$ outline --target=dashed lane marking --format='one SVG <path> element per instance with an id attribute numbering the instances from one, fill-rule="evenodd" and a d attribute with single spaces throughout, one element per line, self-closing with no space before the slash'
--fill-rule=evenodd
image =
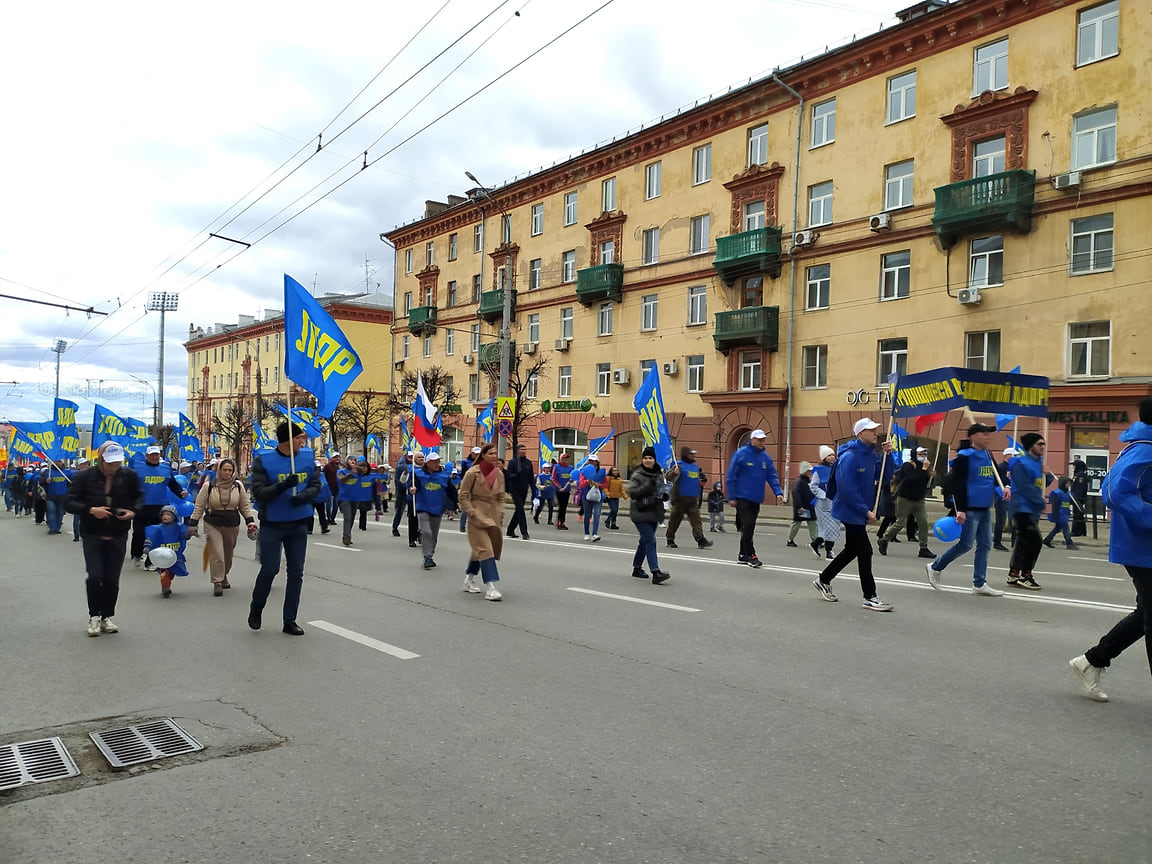
<path id="1" fill-rule="evenodd" d="M 322 620 L 307 622 L 312 626 L 357 643 L 403 660 L 419 658 L 420 655 L 407 650 Z"/>
<path id="2" fill-rule="evenodd" d="M 661 602 L 643 599 L 622 595 L 575 587 L 570 587 L 566 590 L 590 595 L 664 608 L 676 611 L 691 612 L 697 612 L 701 611 L 700 609 Z"/>

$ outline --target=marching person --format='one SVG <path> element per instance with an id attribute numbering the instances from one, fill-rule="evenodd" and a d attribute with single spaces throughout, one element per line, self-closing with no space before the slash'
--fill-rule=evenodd
<path id="1" fill-rule="evenodd" d="M 184 577 L 188 575 L 185 557 L 186 543 L 190 530 L 179 524 L 179 517 L 175 506 L 168 504 L 161 507 L 161 519 L 159 524 L 147 526 L 144 553 L 147 558 L 153 550 L 164 548 L 169 549 L 175 554 L 175 562 L 167 566 L 153 566 L 159 573 L 162 597 L 169 598 L 172 594 L 171 586 L 173 577 Z"/>
<path id="2" fill-rule="evenodd" d="M 459 475 L 461 482 L 468 471 L 478 462 L 482 447 L 476 446 L 471 449 L 469 456 L 461 460 Z M 466 534 L 467 517 L 467 513 L 461 510 L 459 521 L 459 531 Z"/>
<path id="3" fill-rule="evenodd" d="M 368 471 L 368 465 L 364 460 L 350 455 L 345 461 L 345 467 L 338 470 L 337 475 L 339 490 L 339 508 L 343 517 L 342 540 L 344 547 L 353 545 L 351 534 L 357 519 L 366 520 L 367 508 L 371 505 L 374 479 Z M 366 530 L 366 522 L 362 523 L 361 530 Z"/>
<path id="4" fill-rule="evenodd" d="M 498 588 L 499 574 L 497 565 L 502 549 L 505 486 L 503 472 L 499 466 L 496 444 L 488 442 L 481 447 L 475 463 L 464 476 L 459 491 L 459 502 L 462 513 L 468 515 L 467 532 L 470 549 L 470 559 L 465 572 L 464 591 L 470 593 L 480 593 L 481 589 L 475 584 L 475 575 L 480 574 L 485 587 L 485 600 L 500 601 L 503 595 Z"/>
<path id="5" fill-rule="evenodd" d="M 451 472 L 441 467 L 439 453 L 433 452 L 426 457 L 424 465 L 413 473 L 413 480 L 410 488 L 418 518 L 423 558 L 423 569 L 427 570 L 437 566 L 434 560 L 443 513 L 453 508 L 457 493 L 451 481 Z"/>
<path id="6" fill-rule="evenodd" d="M 168 493 L 171 492 L 180 498 L 187 497 L 187 492 L 175 479 L 170 465 L 161 461 L 162 449 L 158 444 L 146 447 L 144 463 L 135 463 L 132 467 L 139 475 L 143 490 L 143 502 L 137 511 L 133 524 L 130 552 L 133 563 L 137 566 L 141 566 L 147 526 L 160 523 L 160 509 L 168 503 Z"/>
<path id="7" fill-rule="evenodd" d="M 64 505 L 67 494 L 70 478 L 63 467 L 54 460 L 50 459 L 41 473 L 41 485 L 45 492 L 46 515 L 45 519 L 49 535 L 61 535 L 64 513 Z"/>
<path id="8" fill-rule="evenodd" d="M 1003 543 L 1003 534 L 1005 526 L 1011 521 L 1007 503 L 998 495 L 994 502 L 995 521 L 993 531 L 993 544 L 992 549 L 998 551 L 1010 551 Z M 996 469 L 1004 486 L 1010 486 L 1010 478 L 1011 462 L 1018 452 L 1013 448 L 1004 448 L 1002 455 L 1004 458 L 996 464 Z"/>
<path id="9" fill-rule="evenodd" d="M 631 473 L 627 488 L 627 495 L 630 501 L 629 516 L 639 535 L 637 549 L 634 555 L 632 576 L 638 578 L 649 578 L 642 566 L 646 560 L 650 569 L 653 584 L 662 584 L 670 579 L 670 574 L 659 569 L 657 552 L 656 531 L 665 514 L 664 504 L 665 494 L 660 491 L 665 481 L 664 475 L 657 463 L 655 448 L 647 445 L 642 452 L 641 464 Z"/>
<path id="10" fill-rule="evenodd" d="M 559 457 L 558 462 L 553 468 L 552 475 L 552 481 L 556 491 L 558 511 L 555 527 L 559 530 L 568 530 L 566 523 L 566 516 L 571 490 L 573 468 L 570 462 L 570 455 L 566 452 L 562 452 Z"/>
<path id="11" fill-rule="evenodd" d="M 410 488 L 414 453 L 410 450 L 398 460 L 396 468 L 393 474 L 393 481 L 395 489 L 395 511 L 392 524 L 392 536 L 401 537 L 399 527 L 407 508 L 408 489 Z"/>
<path id="12" fill-rule="evenodd" d="M 786 546 L 796 548 L 795 538 L 802 524 L 806 526 L 810 539 L 810 545 L 816 541 L 818 535 L 815 515 L 813 511 L 813 504 L 816 499 L 811 489 L 811 476 L 812 466 L 806 461 L 802 461 L 799 467 L 799 476 L 792 490 L 793 523 L 790 529 Z"/>
<path id="13" fill-rule="evenodd" d="M 506 479 L 513 505 L 513 514 L 507 528 L 507 535 L 515 538 L 517 528 L 519 528 L 522 539 L 529 539 L 525 509 L 526 502 L 530 501 L 534 478 L 534 472 L 531 460 L 527 458 L 527 448 L 522 442 L 516 446 L 516 454 L 508 463 L 506 470 Z"/>
<path id="14" fill-rule="evenodd" d="M 534 523 L 539 524 L 539 519 L 542 511 L 546 504 L 548 510 L 547 525 L 553 525 L 556 490 L 552 480 L 552 466 L 546 462 L 542 462 L 535 480 L 537 501 L 533 518 Z"/>
<path id="15" fill-rule="evenodd" d="M 339 488 L 338 473 L 341 468 L 341 456 L 337 453 L 332 453 L 322 470 L 324 480 L 329 490 L 329 495 L 327 499 L 327 523 L 335 524 L 337 515 L 339 511 Z"/>
<path id="16" fill-rule="evenodd" d="M 712 489 L 707 498 L 707 503 L 710 522 L 709 533 L 717 532 L 724 533 L 724 512 L 725 498 L 722 482 L 718 481 L 713 484 Z"/>
<path id="17" fill-rule="evenodd" d="M 770 486 L 775 495 L 778 504 L 783 504 L 785 500 L 773 461 L 765 451 L 766 433 L 761 429 L 754 429 L 750 436 L 749 443 L 736 451 L 731 459 L 725 484 L 730 498 L 729 502 L 735 510 L 741 536 L 738 562 L 757 568 L 763 566 L 755 551 L 754 538 L 756 523 L 765 495 L 765 485 Z"/>
<path id="18" fill-rule="evenodd" d="M 1090 484 L 1086 462 L 1078 458 L 1073 461 L 1073 468 L 1071 494 L 1075 502 L 1072 514 L 1071 537 L 1087 536 L 1086 517 L 1085 507 L 1087 507 Z"/>
<path id="19" fill-rule="evenodd" d="M 584 536 L 584 541 L 601 542 L 598 532 L 603 503 L 603 488 L 607 478 L 606 472 L 600 465 L 599 456 L 594 453 L 589 455 L 580 472 L 579 482 L 582 489 Z"/>
<path id="20" fill-rule="evenodd" d="M 934 477 L 934 468 L 927 462 L 928 452 L 925 447 L 918 447 L 914 459 L 901 466 L 893 479 L 896 489 L 894 493 L 896 518 L 894 523 L 877 540 L 877 551 L 886 556 L 889 543 L 895 541 L 907 524 L 913 521 L 919 534 L 919 558 L 935 559 L 936 555 L 928 548 L 929 527 L 925 499 Z"/>
<path id="21" fill-rule="evenodd" d="M 628 497 L 618 467 L 614 466 L 608 470 L 604 494 L 609 506 L 609 510 L 606 527 L 613 530 L 618 530 L 618 516 L 620 499 Z"/>
<path id="22" fill-rule="evenodd" d="M 235 461 L 226 457 L 219 463 L 215 479 L 202 485 L 196 498 L 194 511 L 188 521 L 190 536 L 198 536 L 198 527 L 201 520 L 205 523 L 206 554 L 214 596 L 222 596 L 225 589 L 231 588 L 228 578 L 231 569 L 241 521 L 245 522 L 248 539 L 254 539 L 257 529 L 254 512 L 244 485 L 237 479 Z M 321 510 L 321 523 L 326 527 L 325 514 Z M 322 483 L 323 489 L 327 490 L 327 483 Z"/>
<path id="23" fill-rule="evenodd" d="M 1045 485 L 1043 463 L 1046 443 L 1041 435 L 1034 433 L 1027 433 L 1019 439 L 1025 453 L 1012 458 L 1009 468 L 1009 476 L 1012 494 L 1007 506 L 1015 527 L 1015 539 L 1013 545 L 1007 582 L 1009 586 L 1041 591 L 1041 586 L 1033 579 L 1033 570 L 1041 550 L 1041 539 L 1038 525 L 1045 506 L 1043 490 Z"/>
<path id="24" fill-rule="evenodd" d="M 1050 511 L 1048 516 L 1053 525 L 1051 530 L 1043 541 L 1044 545 L 1053 548 L 1052 539 L 1058 533 L 1062 532 L 1066 548 L 1070 551 L 1077 551 L 1079 547 L 1072 539 L 1069 528 L 1071 513 L 1075 503 L 1070 490 L 1072 481 L 1068 476 L 1062 476 L 1059 480 L 1058 487 L 1051 492 L 1049 496 Z"/>
<path id="25" fill-rule="evenodd" d="M 680 460 L 676 463 L 677 475 L 674 481 L 671 496 L 671 508 L 666 533 L 666 541 L 669 548 L 677 548 L 675 536 L 683 519 L 687 517 L 694 538 L 698 547 L 702 549 L 711 547 L 713 542 L 705 538 L 700 515 L 700 501 L 707 478 L 696 462 L 697 451 L 688 447 L 681 447 Z"/>

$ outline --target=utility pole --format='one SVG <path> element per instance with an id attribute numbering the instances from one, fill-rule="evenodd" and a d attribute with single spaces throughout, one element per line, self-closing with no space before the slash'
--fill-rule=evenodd
<path id="1" fill-rule="evenodd" d="M 59 399 L 60 363 L 61 356 L 67 349 L 67 342 L 64 340 L 57 340 L 51 350 L 57 355 L 56 362 L 55 387 L 55 398 Z"/>
<path id="2" fill-rule="evenodd" d="M 158 370 L 158 384 L 156 389 L 157 413 L 156 423 L 157 427 L 164 425 L 164 380 L 165 316 L 167 311 L 176 311 L 178 307 L 179 295 L 173 292 L 152 292 L 149 296 L 147 311 L 160 311 L 159 351 Z"/>

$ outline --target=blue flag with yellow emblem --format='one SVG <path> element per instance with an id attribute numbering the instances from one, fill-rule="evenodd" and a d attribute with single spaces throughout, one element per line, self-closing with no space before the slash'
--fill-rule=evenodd
<path id="1" fill-rule="evenodd" d="M 292 381 L 316 396 L 319 416 L 331 417 L 340 399 L 363 370 L 362 363 L 349 341 L 326 310 L 295 280 L 286 274 L 284 278 L 285 290 L 285 375 Z"/>

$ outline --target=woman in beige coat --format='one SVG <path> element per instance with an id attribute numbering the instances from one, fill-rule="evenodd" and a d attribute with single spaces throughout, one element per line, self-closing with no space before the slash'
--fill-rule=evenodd
<path id="1" fill-rule="evenodd" d="M 233 554 L 238 537 L 241 517 L 247 525 L 247 532 L 250 539 L 256 534 L 255 514 L 243 484 L 236 480 L 236 470 L 234 461 L 226 458 L 218 464 L 214 480 L 200 488 L 193 513 L 188 522 L 191 535 L 197 536 L 199 519 L 204 518 L 206 539 L 205 556 L 210 573 L 214 596 L 222 596 L 224 590 L 231 587 L 227 578 L 232 565 Z"/>
<path id="2" fill-rule="evenodd" d="M 497 602 L 503 598 L 496 585 L 499 575 L 496 562 L 501 556 L 503 536 L 502 524 L 505 510 L 505 486 L 503 472 L 498 464 L 496 444 L 485 443 L 475 463 L 464 475 L 459 490 L 459 506 L 467 516 L 467 535 L 471 549 L 471 557 L 467 568 L 463 590 L 469 593 L 481 593 L 473 578 L 480 573 L 485 586 L 485 599 Z"/>

